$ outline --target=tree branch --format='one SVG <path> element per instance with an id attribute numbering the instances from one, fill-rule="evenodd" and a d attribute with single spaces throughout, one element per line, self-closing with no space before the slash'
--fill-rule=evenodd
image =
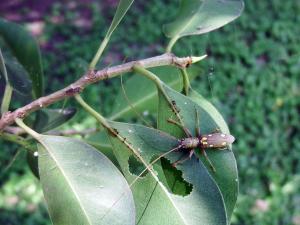
<path id="1" fill-rule="evenodd" d="M 145 68 L 149 68 L 162 66 L 169 65 L 174 65 L 178 67 L 184 68 L 192 63 L 199 61 L 201 57 L 188 57 L 180 58 L 171 53 L 167 53 L 162 55 L 137 61 L 133 61 L 123 64 L 106 68 L 98 71 L 93 70 L 89 71 L 85 74 L 78 80 L 66 87 L 47 96 L 42 97 L 37 99 L 30 103 L 12 112 L 7 112 L 2 115 L 0 122 L 0 131 L 6 127 L 14 123 L 17 118 L 21 119 L 25 117 L 30 113 L 31 113 L 56 102 L 62 100 L 67 97 L 71 97 L 81 92 L 87 86 L 95 82 L 111 78 L 119 75 L 125 73 L 132 71 L 133 66 L 137 64 Z"/>

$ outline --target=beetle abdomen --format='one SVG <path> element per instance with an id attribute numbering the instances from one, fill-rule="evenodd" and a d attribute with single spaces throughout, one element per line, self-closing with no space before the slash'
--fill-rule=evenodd
<path id="1" fill-rule="evenodd" d="M 220 133 L 211 133 L 213 134 L 202 135 L 200 141 L 201 147 L 204 148 L 223 148 L 233 143 L 235 139 L 232 135 L 228 134 Z"/>

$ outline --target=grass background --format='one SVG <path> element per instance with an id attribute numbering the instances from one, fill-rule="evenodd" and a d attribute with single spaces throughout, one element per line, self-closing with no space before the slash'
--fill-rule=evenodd
<path id="1" fill-rule="evenodd" d="M 300 1 L 274 1 L 245 0 L 245 12 L 234 22 L 221 29 L 205 35 L 185 38 L 179 41 L 173 51 L 178 55 L 200 55 L 208 53 L 209 57 L 198 65 L 205 71 L 191 84 L 199 92 L 214 103 L 224 115 L 229 124 L 231 131 L 237 139 L 234 149 L 238 164 L 240 181 L 240 194 L 232 221 L 233 225 L 250 225 L 254 224 L 267 225 L 300 224 L 300 141 L 299 137 L 300 123 L 300 100 L 299 96 L 300 72 L 300 9 Z M 77 79 L 83 72 L 98 47 L 99 41 L 104 36 L 113 15 L 115 1 L 107 0 L 100 3 L 92 2 L 71 4 L 51 3 L 48 11 L 43 13 L 41 17 L 44 28 L 38 39 L 42 47 L 43 60 L 46 77 L 46 92 L 50 93 Z M 161 26 L 175 17 L 179 1 L 165 0 L 150 0 L 148 1 L 136 1 L 115 33 L 99 67 L 120 63 L 127 60 L 151 56 L 162 53 L 168 41 L 161 32 Z M 38 183 L 30 173 L 25 162 L 25 155 L 21 153 L 9 171 L 3 171 L 0 176 L 0 224 L 50 224 Z M 88 102 L 107 115 L 110 113 L 114 98 L 120 87 L 118 79 L 112 79 L 89 87 L 83 94 L 88 97 Z M 0 161 L 2 169 L 6 166 L 18 147 L 9 143 L 1 143 Z M 27 19 L 20 21 L 27 24 L 32 22 L 28 17 L 31 7 L 17 10 Z M 76 127 L 76 120 L 83 120 L 84 114 L 80 112 L 71 123 Z M 92 122 L 85 119 L 80 126 L 88 126 Z"/>

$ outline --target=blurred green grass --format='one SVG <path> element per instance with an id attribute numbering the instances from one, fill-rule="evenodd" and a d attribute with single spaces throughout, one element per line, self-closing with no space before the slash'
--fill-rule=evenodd
<path id="1" fill-rule="evenodd" d="M 263 225 L 300 224 L 300 154 L 300 141 L 299 137 L 300 123 L 300 89 L 300 30 L 297 25 L 300 21 L 300 2 L 275 0 L 271 1 L 245 0 L 245 12 L 234 22 L 207 35 L 185 38 L 179 41 L 174 50 L 177 55 L 201 55 L 208 52 L 209 57 L 199 64 L 205 72 L 192 84 L 200 93 L 213 102 L 225 116 L 237 141 L 234 145 L 234 151 L 238 162 L 240 182 L 240 193 L 232 224 L 237 225 L 259 224 Z M 84 7 L 91 8 L 92 28 L 87 30 L 74 25 L 73 21 L 81 17 L 77 10 L 69 11 L 61 4 L 54 4 L 52 11 L 45 19 L 46 25 L 42 39 L 52 44 L 48 50 L 43 51 L 45 70 L 47 77 L 47 93 L 51 92 L 74 80 L 81 75 L 95 52 L 113 14 L 113 8 L 100 8 L 95 4 Z M 161 25 L 171 20 L 176 14 L 178 3 L 170 0 L 152 0 L 145 2 L 136 2 L 115 33 L 99 67 L 115 64 L 127 60 L 151 56 L 162 53 L 168 41 L 161 32 Z M 108 115 L 120 84 L 119 78 L 89 86 L 84 93 L 87 100 L 104 114 Z M 31 216 L 32 222 L 27 222 L 21 211 L 15 210 L 10 219 L 8 211 L 0 210 L 0 224 L 47 224 L 43 218 L 47 218 L 44 206 L 40 206 L 35 212 L 40 216 Z M 16 186 L 22 186 L 23 180 L 30 180 L 27 169 L 20 157 L 16 164 L 10 170 L 10 175 L 1 176 L 4 187 L 14 180 Z M 7 162 L 7 152 L 12 152 L 13 146 L 2 145 L 4 149 L 0 155 L 1 162 Z M 53 24 L 50 17 L 64 14 L 65 19 L 63 24 Z M 76 117 L 80 120 L 86 117 L 81 111 Z M 82 126 L 89 126 L 94 120 L 88 120 Z M 10 196 L 1 190 L 0 196 Z M 16 173 L 19 177 L 19 182 L 15 181 Z M 77 123 L 75 118 L 71 124 Z"/>

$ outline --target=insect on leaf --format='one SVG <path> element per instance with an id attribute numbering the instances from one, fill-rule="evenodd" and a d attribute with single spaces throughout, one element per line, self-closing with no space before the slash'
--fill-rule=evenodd
<path id="1" fill-rule="evenodd" d="M 218 128 L 224 133 L 229 133 L 228 127 L 220 114 L 213 105 L 206 100 L 199 94 L 192 90 L 190 92 L 191 97 L 184 96 L 162 83 L 163 88 L 168 97 L 176 107 L 183 122 L 183 124 L 190 132 L 194 136 L 196 136 L 196 127 L 198 123 L 196 113 L 198 110 L 200 130 L 200 134 L 209 134 L 213 132 Z M 207 167 L 207 170 L 214 179 L 220 190 L 225 203 L 228 222 L 229 222 L 234 207 L 237 199 L 238 191 L 238 177 L 236 161 L 230 146 L 229 149 L 210 149 L 206 151 L 216 170 L 216 172 L 212 171 L 204 157 L 200 153 L 200 149 L 196 150 L 196 153 Z M 170 104 L 164 95 L 159 91 L 159 103 L 158 124 L 158 128 L 179 138 L 184 138 L 186 136 L 183 130 L 177 126 L 168 122 L 169 118 L 177 119 Z M 189 161 L 184 162 L 189 164 Z"/>
<path id="2" fill-rule="evenodd" d="M 128 124 L 124 123 L 110 122 L 110 125 L 117 131 L 119 135 L 126 139 L 124 143 L 112 135 L 110 137 L 116 155 L 124 175 L 130 184 L 135 181 L 131 186 L 136 205 L 137 215 L 136 221 L 140 224 L 173 225 L 195 225 L 203 224 L 226 225 L 226 215 L 222 197 L 218 188 L 214 181 L 207 171 L 202 163 L 194 157 L 187 163 L 178 166 L 183 172 L 185 181 L 193 185 L 190 194 L 185 196 L 176 195 L 169 191 L 156 174 L 160 174 L 162 169 L 160 165 L 155 165 L 152 171 L 148 170 L 148 173 L 136 180 L 136 175 L 130 172 L 129 168 L 133 168 L 129 164 L 131 157 L 135 157 L 138 161 L 141 157 L 148 165 L 154 159 L 178 145 L 179 141 L 168 134 L 158 130 L 140 125 Z M 176 159 L 180 153 L 174 152 L 166 155 L 167 160 L 172 161 Z"/>

